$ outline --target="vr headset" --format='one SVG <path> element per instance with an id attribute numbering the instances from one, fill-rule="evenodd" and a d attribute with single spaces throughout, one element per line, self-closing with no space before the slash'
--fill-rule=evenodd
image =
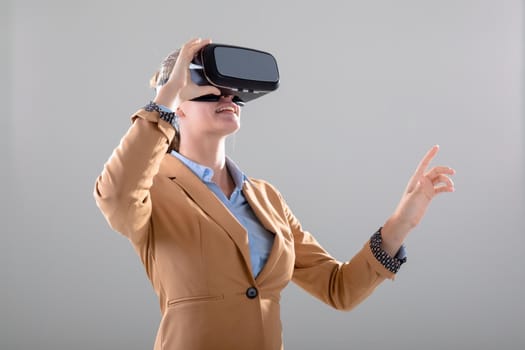
<path id="1" fill-rule="evenodd" d="M 198 85 L 211 85 L 216 87 L 221 91 L 221 95 L 234 95 L 233 102 L 242 105 L 246 102 L 262 96 L 277 89 L 279 84 L 279 74 L 276 59 L 269 53 L 249 48 L 220 44 L 209 44 L 200 50 L 196 55 L 190 65 L 191 80 Z M 192 99 L 196 101 L 216 101 L 221 97 L 216 95 L 206 95 Z"/>

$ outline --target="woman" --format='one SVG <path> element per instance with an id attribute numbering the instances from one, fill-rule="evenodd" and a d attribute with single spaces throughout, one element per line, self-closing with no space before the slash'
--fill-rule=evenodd
<path id="1" fill-rule="evenodd" d="M 448 167 L 439 166 L 426 170 L 439 149 L 433 146 L 420 163 L 409 183 L 395 212 L 349 262 L 341 263 L 329 255 L 308 232 L 304 231 L 277 190 L 265 181 L 246 177 L 225 154 L 225 138 L 239 130 L 240 107 L 231 96 L 220 96 L 217 101 L 194 101 L 198 97 L 211 94 L 220 95 L 220 91 L 212 86 L 197 86 L 190 78 L 189 65 L 195 54 L 211 40 L 194 39 L 182 46 L 180 52 L 169 56 L 153 79 L 157 92 L 155 99 L 132 117 L 132 125 L 108 161 L 96 183 L 94 194 L 98 205 L 113 229 L 128 237 L 143 262 L 148 276 L 159 298 L 162 315 L 154 349 L 282 349 L 279 300 L 282 289 L 292 280 L 311 294 L 337 309 L 348 310 L 360 303 L 386 278 L 393 279 L 404 259 L 402 245 L 409 232 L 419 223 L 435 194 L 455 190 L 450 177 L 455 171 Z"/>

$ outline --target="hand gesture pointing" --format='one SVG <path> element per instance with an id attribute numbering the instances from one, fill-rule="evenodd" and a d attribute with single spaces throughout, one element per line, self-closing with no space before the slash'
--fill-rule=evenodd
<path id="1" fill-rule="evenodd" d="M 418 225 L 425 213 L 433 198 L 440 193 L 449 192 L 454 192 L 455 188 L 450 176 L 455 174 L 455 170 L 449 167 L 443 166 L 437 166 L 427 170 L 431 162 L 439 150 L 439 146 L 435 145 L 428 151 L 419 164 L 410 180 L 394 213 L 385 224 L 382 230 L 383 243 L 383 249 L 392 256 L 394 256 L 411 230 Z"/>

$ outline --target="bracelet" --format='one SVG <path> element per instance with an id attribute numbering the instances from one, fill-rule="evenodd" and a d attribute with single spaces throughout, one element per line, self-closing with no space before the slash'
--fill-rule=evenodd
<path id="1" fill-rule="evenodd" d="M 178 130 L 178 118 L 174 112 L 169 110 L 165 107 L 163 108 L 151 100 L 144 108 L 145 111 L 151 112 L 155 111 L 159 113 L 160 115 L 160 119 L 161 119 L 167 122 L 171 125 L 177 130 Z"/>
<path id="2" fill-rule="evenodd" d="M 370 240 L 370 247 L 375 258 L 387 269 L 391 272 L 396 273 L 398 272 L 402 264 L 404 264 L 407 260 L 405 250 L 403 245 L 398 252 L 394 258 L 390 256 L 381 248 L 382 238 L 381 233 L 382 227 L 380 227 L 372 236 Z"/>

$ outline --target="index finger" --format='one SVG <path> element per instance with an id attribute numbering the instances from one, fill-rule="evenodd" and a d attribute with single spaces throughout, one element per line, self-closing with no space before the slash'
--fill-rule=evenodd
<path id="1" fill-rule="evenodd" d="M 414 177 L 417 178 L 422 177 L 429 165 L 432 160 L 438 152 L 439 150 L 439 145 L 434 145 L 425 155 L 421 161 L 420 162 L 414 174 Z"/>
<path id="2" fill-rule="evenodd" d="M 199 38 L 191 40 L 182 46 L 179 55 L 180 58 L 179 62 L 185 66 L 189 65 L 196 53 L 202 48 L 207 45 L 211 43 L 211 39 L 204 39 Z"/>

